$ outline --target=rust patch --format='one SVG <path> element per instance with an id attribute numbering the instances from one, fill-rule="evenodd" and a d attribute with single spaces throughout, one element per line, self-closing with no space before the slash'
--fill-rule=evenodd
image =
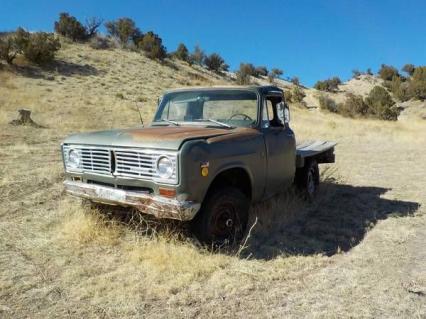
<path id="1" fill-rule="evenodd" d="M 122 133 L 129 134 L 134 140 L 141 141 L 148 139 L 165 140 L 175 140 L 182 139 L 199 138 L 216 136 L 221 135 L 233 133 L 222 129 L 218 129 L 202 127 L 198 127 L 176 126 L 177 127 L 164 126 L 158 127 L 152 127 L 137 129 L 132 129 L 126 130 Z"/>
<path id="2" fill-rule="evenodd" d="M 243 140 L 248 140 L 260 134 L 260 133 L 257 129 L 251 128 L 239 128 L 232 133 L 234 134 L 230 134 L 212 137 L 208 139 L 208 143 L 212 143 L 230 140 L 236 140 L 234 139 Z"/>
<path id="3" fill-rule="evenodd" d="M 183 202 L 160 197 L 155 195 L 134 193 L 132 192 L 124 192 L 125 196 L 121 200 L 99 197 L 97 190 L 107 188 L 100 186 L 78 182 L 65 181 L 64 183 L 66 192 L 71 195 L 84 198 L 103 203 L 121 206 L 128 206 L 136 208 L 143 213 L 152 215 L 158 218 L 164 218 L 180 220 L 191 220 L 199 210 L 200 204 L 189 202 Z M 117 189 L 112 188 L 108 188 L 112 192 Z"/>

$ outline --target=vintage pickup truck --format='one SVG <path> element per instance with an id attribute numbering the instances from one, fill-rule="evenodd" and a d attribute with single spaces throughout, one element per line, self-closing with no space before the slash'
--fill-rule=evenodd
<path id="1" fill-rule="evenodd" d="M 289 126 L 290 114 L 281 89 L 274 86 L 186 88 L 168 91 L 160 100 L 153 121 L 149 127 L 142 127 L 77 134 L 67 137 L 61 146 L 66 174 L 65 189 L 69 194 L 87 199 L 96 203 L 133 207 L 140 211 L 157 217 L 189 221 L 196 236 L 204 243 L 234 243 L 241 239 L 246 229 L 250 204 L 267 199 L 295 184 L 309 198 L 313 198 L 319 183 L 318 163 L 334 163 L 334 143 L 320 141 L 303 143 L 296 146 L 295 134 Z"/>

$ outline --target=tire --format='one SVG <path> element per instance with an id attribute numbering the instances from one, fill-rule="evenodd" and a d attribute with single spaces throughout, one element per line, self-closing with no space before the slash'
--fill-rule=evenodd
<path id="1" fill-rule="evenodd" d="M 307 200 L 311 201 L 315 198 L 319 188 L 319 180 L 320 182 L 319 173 L 319 169 L 318 164 L 315 159 L 310 159 L 312 160 L 307 161 L 304 167 L 297 169 L 296 174 L 295 182 L 296 186 L 301 193 L 303 198 Z"/>
<path id="2" fill-rule="evenodd" d="M 203 244 L 211 245 L 215 247 L 228 246 L 232 246 L 239 243 L 243 237 L 246 229 L 250 204 L 250 199 L 236 187 L 227 187 L 219 189 L 214 189 L 208 193 L 200 210 L 192 222 L 191 227 L 194 234 Z"/>

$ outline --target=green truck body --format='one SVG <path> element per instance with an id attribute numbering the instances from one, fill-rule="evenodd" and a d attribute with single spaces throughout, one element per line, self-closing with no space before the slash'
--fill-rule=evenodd
<path id="1" fill-rule="evenodd" d="M 143 212 L 161 218 L 169 218 L 181 220 L 193 220 L 203 208 L 207 198 L 213 189 L 233 187 L 250 203 L 262 201 L 286 189 L 295 183 L 297 176 L 306 171 L 307 163 L 334 163 L 334 142 L 308 142 L 297 147 L 294 133 L 290 127 L 288 107 L 285 103 L 282 90 L 273 86 L 244 87 L 188 88 L 166 92 L 159 104 L 157 112 L 150 127 L 144 127 L 77 134 L 71 135 L 63 141 L 62 150 L 66 174 L 65 189 L 70 194 L 101 203 L 134 207 Z M 313 184 L 318 185 L 318 171 L 312 170 Z M 206 118 L 210 113 L 216 118 Z"/>

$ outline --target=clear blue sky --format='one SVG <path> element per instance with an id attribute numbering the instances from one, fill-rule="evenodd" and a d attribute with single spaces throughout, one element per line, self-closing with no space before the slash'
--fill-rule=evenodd
<path id="1" fill-rule="evenodd" d="M 68 12 L 81 20 L 93 16 L 101 17 L 106 20 L 127 16 L 135 20 L 142 31 L 152 30 L 160 35 L 169 51 L 173 51 L 179 42 L 184 42 L 191 50 L 197 42 L 206 52 L 219 52 L 234 71 L 238 67 L 240 62 L 251 62 L 257 65 L 282 68 L 285 72 L 285 76 L 298 76 L 304 84 L 311 85 L 317 80 L 337 75 L 344 79 L 350 77 L 352 69 L 364 70 L 370 66 L 375 71 L 382 63 L 391 64 L 400 67 L 406 63 L 426 65 L 426 0 L 285 0 L 279 1 L 265 0 L 261 1 L 243 0 L 190 1 L 142 0 L 101 1 L 97 0 L 74 1 L 66 0 L 0 0 L 0 30 L 11 30 L 21 26 L 27 29 L 52 31 L 54 22 L 60 12 Z"/>

